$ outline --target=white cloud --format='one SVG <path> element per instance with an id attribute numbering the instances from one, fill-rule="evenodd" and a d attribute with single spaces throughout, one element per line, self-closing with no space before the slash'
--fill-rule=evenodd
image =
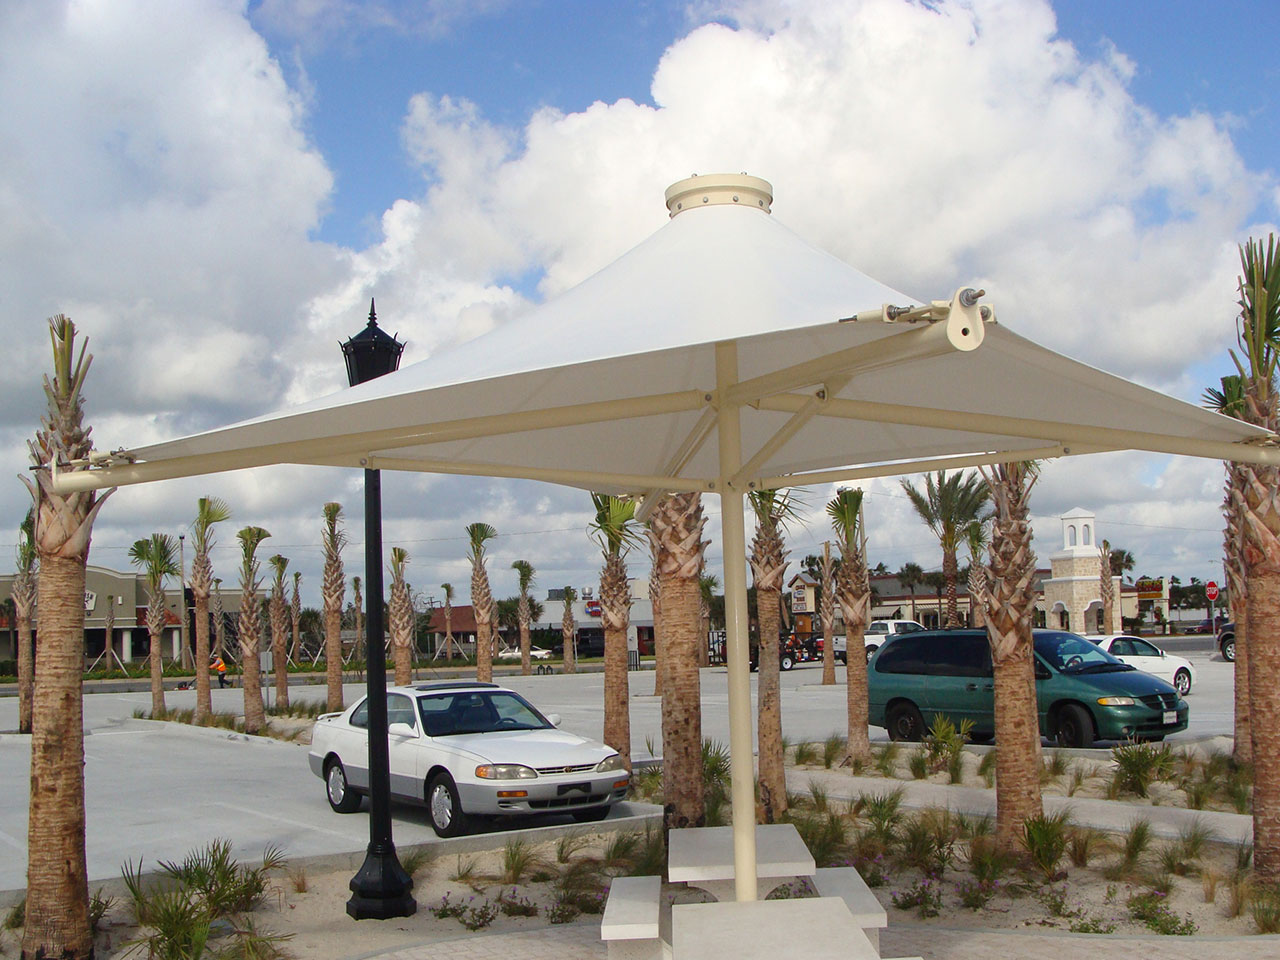
<path id="1" fill-rule="evenodd" d="M 86 3 L 10 3 L 0 18 L 0 277 L 15 368 L 40 369 L 46 360 L 41 317 L 66 309 L 89 331 L 98 359 L 88 394 L 102 444 L 141 443 L 257 413 L 341 387 L 334 349 L 376 294 L 383 325 L 411 342 L 411 360 L 519 317 L 531 301 L 556 294 L 599 269 L 665 222 L 662 189 L 690 173 L 747 170 L 774 182 L 776 216 L 807 238 L 892 286 L 929 298 L 980 283 L 1011 328 L 1094 364 L 1194 399 L 1204 364 L 1230 343 L 1237 242 L 1251 230 L 1250 211 L 1275 208 L 1280 191 L 1271 177 L 1245 169 L 1223 117 L 1158 115 L 1131 95 L 1135 64 L 1113 48 L 1088 57 L 1057 37 L 1051 8 L 1028 0 L 744 2 L 695 8 L 706 23 L 670 45 L 653 72 L 652 104 L 599 102 L 572 114 L 544 107 L 520 129 L 499 128 L 453 90 L 423 91 L 404 105 L 403 146 L 423 185 L 381 213 L 381 240 L 364 250 L 337 250 L 310 239 L 327 206 L 334 178 L 305 133 L 312 92 L 292 90 L 240 6 L 229 3 L 173 6 Z M 407 541 L 422 584 L 450 578 L 466 594 L 459 529 L 469 519 L 487 519 L 513 539 L 499 541 L 498 567 L 522 554 L 547 571 L 543 585 L 590 582 L 595 567 L 581 494 L 536 485 L 411 477 L 388 483 L 388 542 Z M 1144 525 L 1112 538 L 1169 566 L 1216 554 L 1216 464 L 1117 456 L 1064 461 L 1049 468 L 1035 504 L 1048 515 L 1078 505 Z M 313 544 L 320 502 L 337 497 L 358 517 L 358 491 L 347 473 L 294 470 L 285 482 L 252 472 L 120 493 L 94 544 L 113 550 L 152 529 L 186 523 L 195 497 L 212 488 L 287 544 Z M 456 25 L 464 4 L 363 5 L 337 0 L 269 0 L 253 10 L 253 22 L 306 42 L 328 42 L 343 28 L 426 34 Z M 934 564 L 936 546 L 889 481 L 868 485 L 873 562 Z M 35 382 L 11 377 L 0 391 L 5 447 L 16 453 L 41 403 Z M 810 528 L 797 536 L 796 559 L 826 538 L 818 494 Z M 313 547 L 298 547 L 310 578 L 319 567 Z M 18 495 L 0 495 L 4 515 L 17 517 Z"/>

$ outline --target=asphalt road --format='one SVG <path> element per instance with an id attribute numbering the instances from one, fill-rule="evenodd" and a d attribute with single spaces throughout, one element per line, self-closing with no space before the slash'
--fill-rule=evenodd
<path id="1" fill-rule="evenodd" d="M 84 699 L 89 877 L 94 880 L 118 877 L 121 865 L 130 860 L 176 859 L 217 837 L 233 838 L 237 854 L 251 858 L 273 843 L 293 857 L 362 851 L 368 842 L 367 816 L 333 814 L 326 802 L 321 781 L 309 772 L 305 745 L 132 719 L 135 709 L 150 709 L 148 692 L 92 694 Z M 25 882 L 29 738 L 0 733 L 0 891 L 19 889 Z M 846 706 L 844 683 L 822 687 L 820 664 L 803 664 L 782 676 L 784 734 L 791 740 L 819 740 L 843 731 Z M 598 738 L 601 732 L 603 674 L 586 674 L 501 678 L 546 712 L 560 713 L 563 728 Z M 1200 676 L 1191 694 L 1191 727 L 1173 740 L 1231 734 L 1233 665 L 1203 653 L 1190 654 Z M 631 674 L 633 757 L 660 752 L 660 701 L 654 697 L 652 671 Z M 727 671 L 721 667 L 702 671 L 703 736 L 727 744 Z M 394 809 L 395 837 L 398 844 L 430 842 L 434 837 L 422 810 L 398 806 Z M 0 731 L 16 729 L 17 699 L 0 697 Z M 242 703 L 239 689 L 213 690 L 215 709 L 234 710 Z M 167 693 L 170 708 L 194 706 L 193 690 Z M 322 700 L 324 688 L 291 688 L 291 697 Z M 348 704 L 361 693 L 359 686 L 347 685 Z M 887 739 L 884 730 L 872 728 L 873 739 Z"/>

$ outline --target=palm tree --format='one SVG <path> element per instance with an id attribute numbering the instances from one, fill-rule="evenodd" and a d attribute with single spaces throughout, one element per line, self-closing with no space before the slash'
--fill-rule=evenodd
<path id="1" fill-rule="evenodd" d="M 982 518 L 982 511 L 988 500 L 988 493 L 978 474 L 961 472 L 949 475 L 944 471 L 938 471 L 936 475 L 926 474 L 925 492 L 921 493 L 907 480 L 902 480 L 901 484 L 917 513 L 939 540 L 943 554 L 943 573 L 946 579 L 947 605 L 945 625 L 948 630 L 959 626 L 956 595 L 956 583 L 958 570 L 957 551 L 969 523 Z"/>
<path id="2" fill-rule="evenodd" d="M 710 574 L 703 573 L 699 578 L 699 615 L 700 633 L 697 654 L 697 663 L 699 667 L 709 666 L 711 618 L 712 605 L 720 585 L 718 578 Z"/>
<path id="3" fill-rule="evenodd" d="M 521 657 L 521 675 L 530 675 L 532 671 L 530 630 L 531 618 L 529 591 L 534 584 L 535 570 L 532 564 L 525 559 L 513 561 L 512 568 L 518 573 L 519 598 L 517 608 L 517 619 Z"/>
<path id="4" fill-rule="evenodd" d="M 1104 634 L 1113 632 L 1114 592 L 1114 586 L 1109 564 L 1110 548 L 1109 541 L 1103 539 L 1100 550 L 1099 587 L 1102 610 L 1102 624 L 1099 632 Z"/>
<path id="5" fill-rule="evenodd" d="M 835 618 L 835 574 L 836 566 L 831 555 L 830 541 L 823 543 L 823 556 L 818 563 L 819 581 L 819 595 L 818 599 L 819 615 L 824 637 L 822 685 L 835 685 L 835 675 L 834 624 Z M 846 657 L 849 649 L 846 644 Z"/>
<path id="6" fill-rule="evenodd" d="M 394 681 L 396 685 L 406 686 L 412 682 L 412 645 L 414 629 L 414 612 L 409 589 L 405 579 L 405 566 L 408 561 L 408 552 L 400 547 L 392 547 L 389 567 L 392 579 L 390 591 L 389 610 L 390 633 L 394 652 Z"/>
<path id="7" fill-rule="evenodd" d="M 834 591 L 842 610 L 846 634 L 847 708 L 847 731 L 848 757 L 855 768 L 870 760 L 869 725 L 869 708 L 865 649 L 865 631 L 868 623 L 871 597 L 867 574 L 862 513 L 863 490 L 842 487 L 827 505 L 826 511 L 831 520 L 841 555 Z"/>
<path id="8" fill-rule="evenodd" d="M 651 517 L 649 525 L 658 544 L 657 559 L 661 584 L 664 673 L 662 707 L 664 825 L 667 829 L 700 826 L 705 822 L 698 648 L 705 645 L 705 635 L 699 639 L 701 590 L 700 583 L 707 542 L 701 539 L 705 524 L 700 493 L 678 493 L 660 499 Z"/>
<path id="9" fill-rule="evenodd" d="M 488 523 L 478 522 L 467 526 L 466 531 L 469 543 L 468 557 L 472 565 L 471 588 L 472 607 L 477 629 L 476 646 L 477 664 L 477 681 L 490 682 L 492 678 L 494 602 L 486 569 L 484 544 L 497 536 L 496 530 Z"/>
<path id="10" fill-rule="evenodd" d="M 985 566 L 982 562 L 982 555 L 987 545 L 987 530 L 985 521 L 972 521 L 966 529 L 966 542 L 969 554 L 968 582 L 969 606 L 975 628 L 984 628 L 986 623 L 984 608 L 987 587 Z"/>
<path id="11" fill-rule="evenodd" d="M 352 660 L 358 663 L 367 662 L 367 652 L 365 647 L 364 624 L 364 601 L 362 593 L 362 578 L 354 575 L 352 579 L 353 597 L 353 614 L 355 637 L 352 652 Z"/>
<path id="12" fill-rule="evenodd" d="M 454 589 L 451 583 L 442 583 L 442 589 L 444 597 L 445 640 L 446 658 L 452 661 L 454 652 L 454 640 L 451 627 L 452 611 L 452 601 L 454 594 Z"/>
<path id="13" fill-rule="evenodd" d="M 75 350 L 75 325 L 61 314 L 49 319 L 54 371 L 43 383 L 48 406 L 29 449 L 34 470 L 22 479 L 32 497 L 35 511 L 34 539 L 39 567 L 37 588 L 40 670 L 32 692 L 31 775 L 28 816 L 26 920 L 21 947 L 22 956 L 83 960 L 94 956 L 86 876 L 83 723 L 82 703 L 85 571 L 93 523 L 112 492 L 61 495 L 52 490 L 52 464 L 63 473 L 87 469 L 92 443 L 84 420 L 82 388 L 93 359 L 82 344 L 78 357 Z"/>
<path id="14" fill-rule="evenodd" d="M 594 492 L 590 495 L 597 514 L 591 527 L 596 541 L 602 550 L 604 560 L 600 580 L 600 601 L 605 640 L 604 663 L 605 668 L 603 741 L 618 752 L 627 768 L 631 770 L 629 707 L 628 652 L 627 640 L 631 599 L 625 556 L 638 539 L 633 528 L 636 501 Z"/>
<path id="15" fill-rule="evenodd" d="M 149 661 L 151 678 L 152 716 L 156 719 L 162 719 L 166 712 L 163 684 L 162 643 L 167 614 L 164 581 L 166 577 L 180 576 L 176 539 L 167 534 L 155 533 L 149 538 L 136 540 L 130 549 L 129 556 L 131 563 L 142 571 L 148 594 L 147 625 L 150 641 Z"/>
<path id="16" fill-rule="evenodd" d="M 289 609 L 286 593 L 285 575 L 290 560 L 278 553 L 269 558 L 268 562 L 274 574 L 270 593 L 269 612 L 271 635 L 272 665 L 278 706 L 287 707 L 289 702 L 288 683 L 286 630 L 288 621 Z"/>
<path id="17" fill-rule="evenodd" d="M 1250 711 L 1248 620 L 1248 602 L 1245 565 L 1243 553 L 1243 528 L 1245 521 L 1241 506 L 1248 477 L 1242 463 L 1225 462 L 1224 522 L 1224 565 L 1232 614 L 1235 624 L 1234 693 L 1234 739 L 1233 758 L 1240 764 L 1252 763 L 1253 756 Z M 1239 419 L 1244 418 L 1245 404 L 1243 379 L 1238 374 L 1221 378 L 1222 389 L 1207 388 L 1204 395 L 1205 405 L 1219 413 Z"/>
<path id="18" fill-rule="evenodd" d="M 336 502 L 327 502 L 322 509 L 322 543 L 324 554 L 322 592 L 325 628 L 325 647 L 327 686 L 327 710 L 333 712 L 343 710 L 341 617 L 345 590 L 345 579 L 341 553 L 347 541 L 347 534 L 341 529 L 342 505 Z"/>
<path id="19" fill-rule="evenodd" d="M 294 571 L 293 576 L 293 587 L 290 605 L 290 616 L 292 631 L 292 640 L 290 650 L 290 659 L 296 662 L 300 654 L 300 632 L 302 612 L 302 607 L 300 595 L 300 585 L 302 577 L 300 572 Z"/>
<path id="20" fill-rule="evenodd" d="M 567 674 L 576 673 L 576 624 L 573 612 L 573 605 L 577 598 L 577 591 L 572 587 L 566 585 L 563 589 L 563 598 L 564 608 L 562 616 L 563 670 Z"/>
<path id="21" fill-rule="evenodd" d="M 213 580 L 213 571 L 209 554 L 215 542 L 213 526 L 230 518 L 231 514 L 229 506 L 224 500 L 214 497 L 200 497 L 197 502 L 197 516 L 192 528 L 194 554 L 191 575 L 191 588 L 195 608 L 196 636 L 196 698 L 195 719 L 198 724 L 209 716 L 212 710 L 209 669 L 210 661 L 209 610 L 210 596 Z"/>
<path id="22" fill-rule="evenodd" d="M 776 823 L 788 809 L 787 803 L 781 716 L 779 676 L 782 592 L 787 562 L 783 533 L 787 520 L 794 516 L 790 494 L 777 490 L 751 491 L 748 500 L 758 522 L 748 558 L 753 575 L 759 628 L 758 681 L 758 773 L 760 802 L 764 823 Z"/>
<path id="23" fill-rule="evenodd" d="M 1133 570 L 1135 566 L 1135 559 L 1132 552 L 1123 548 L 1112 548 L 1110 555 L 1110 567 L 1112 576 L 1121 576 L 1125 573 Z"/>
<path id="24" fill-rule="evenodd" d="M 1280 471 L 1275 466 L 1243 465 L 1244 485 L 1233 494 L 1241 517 L 1248 637 L 1246 649 L 1254 771 L 1253 803 L 1255 870 L 1265 883 L 1280 880 L 1280 759 L 1273 747 L 1280 735 Z M 1270 235 L 1264 247 L 1261 241 L 1249 240 L 1240 250 L 1242 273 L 1239 283 L 1237 338 L 1241 353 L 1230 351 L 1242 381 L 1244 420 L 1274 433 L 1280 425 L 1277 404 L 1276 370 L 1280 357 L 1280 250 L 1275 235 Z M 1236 660 L 1242 659 L 1237 645 Z"/>
<path id="25" fill-rule="evenodd" d="M 981 468 L 994 504 L 989 551 L 988 586 L 986 620 L 994 671 L 994 733 L 999 746 L 996 763 L 997 845 L 1011 855 L 1020 849 L 1026 820 L 1043 814 L 1040 781 L 1040 734 L 1033 667 L 1032 624 L 1036 559 L 1031 543 L 1029 495 L 1039 470 L 1034 462 L 1017 462 Z"/>
<path id="26" fill-rule="evenodd" d="M 241 654 L 244 707 L 244 729 L 247 734 L 258 734 L 265 722 L 260 677 L 260 666 L 261 624 L 257 591 L 260 584 L 258 576 L 260 566 L 256 556 L 257 547 L 271 535 L 262 527 L 248 526 L 238 531 L 237 538 L 241 542 L 242 558 L 240 573 L 241 598 L 238 620 L 238 631 Z"/>
<path id="27" fill-rule="evenodd" d="M 34 510 L 29 510 L 19 529 L 16 557 L 16 569 L 11 591 L 17 634 L 17 656 L 19 703 L 19 734 L 32 733 L 32 701 L 34 682 L 34 654 L 31 624 L 36 601 L 38 570 L 38 557 L 34 537 Z M 106 642 L 110 645 L 110 634 Z"/>
<path id="28" fill-rule="evenodd" d="M 929 571 L 923 575 L 923 584 L 933 590 L 935 595 L 935 608 L 937 612 L 939 625 L 944 625 L 944 605 L 943 596 L 948 582 L 944 573 L 940 571 Z"/>
<path id="29" fill-rule="evenodd" d="M 918 621 L 916 605 L 916 596 L 915 591 L 916 587 L 922 585 L 924 581 L 924 571 L 919 564 L 912 562 L 905 562 L 895 575 L 900 584 L 909 590 L 911 607 L 911 617 L 912 621 Z"/>

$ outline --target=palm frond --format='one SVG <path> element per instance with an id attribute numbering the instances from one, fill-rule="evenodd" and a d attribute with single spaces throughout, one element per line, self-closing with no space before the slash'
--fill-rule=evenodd
<path id="1" fill-rule="evenodd" d="M 497 536 L 496 529 L 491 525 L 480 521 L 466 526 L 466 532 L 469 543 L 469 557 L 474 564 L 482 561 L 484 556 L 484 544 Z"/>
<path id="2" fill-rule="evenodd" d="M 640 540 L 634 526 L 636 502 L 627 498 L 592 492 L 591 497 L 596 513 L 595 520 L 589 526 L 593 537 L 607 555 L 620 555 Z"/>
<path id="3" fill-rule="evenodd" d="M 846 553 L 852 553 L 859 530 L 859 520 L 864 492 L 859 488 L 840 488 L 833 499 L 826 505 L 826 512 L 831 519 L 833 528 Z"/>

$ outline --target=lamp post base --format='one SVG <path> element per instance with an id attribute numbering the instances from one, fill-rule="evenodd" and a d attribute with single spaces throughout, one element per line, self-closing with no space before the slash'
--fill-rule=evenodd
<path id="1" fill-rule="evenodd" d="M 368 849 L 364 863 L 349 884 L 353 894 L 346 906 L 347 913 L 355 920 L 370 919 L 387 919 L 411 916 L 416 912 L 417 904 L 411 893 L 413 881 L 400 864 L 396 856 L 394 847 L 389 844 L 379 849 L 372 843 Z"/>

